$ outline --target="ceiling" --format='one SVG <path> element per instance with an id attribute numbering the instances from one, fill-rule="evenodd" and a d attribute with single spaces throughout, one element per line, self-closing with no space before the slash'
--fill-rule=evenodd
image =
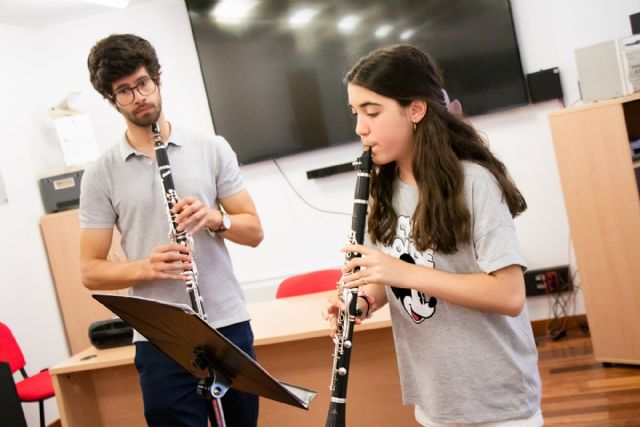
<path id="1" fill-rule="evenodd" d="M 0 25 L 5 25 L 35 28 L 41 28 L 114 10 L 114 8 L 91 3 L 83 0 L 0 0 Z M 134 5 L 148 0 L 130 0 L 129 5 Z"/>

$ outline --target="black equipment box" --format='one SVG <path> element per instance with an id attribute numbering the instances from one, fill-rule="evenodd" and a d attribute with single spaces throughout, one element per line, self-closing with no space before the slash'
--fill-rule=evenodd
<path id="1" fill-rule="evenodd" d="M 83 170 L 76 171 L 68 172 L 42 178 L 39 180 L 39 184 L 41 195 L 46 213 L 53 213 L 79 207 L 80 187 Z"/>
<path id="2" fill-rule="evenodd" d="M 89 327 L 88 333 L 91 342 L 96 348 L 101 349 L 130 345 L 133 339 L 133 328 L 119 318 L 94 322 Z"/>
<path id="3" fill-rule="evenodd" d="M 569 275 L 569 270 L 568 266 L 559 266 L 542 269 L 525 271 L 524 276 L 527 296 L 533 296 L 549 294 L 553 293 L 571 291 L 573 287 Z"/>
<path id="4" fill-rule="evenodd" d="M 550 69 L 538 71 L 527 75 L 527 83 L 529 91 L 529 96 L 532 103 L 536 103 L 554 99 L 563 99 L 563 94 L 560 77 L 559 69 L 556 67 Z"/>

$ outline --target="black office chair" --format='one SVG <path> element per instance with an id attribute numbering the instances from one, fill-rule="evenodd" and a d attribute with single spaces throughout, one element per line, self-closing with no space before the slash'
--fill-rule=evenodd
<path id="1" fill-rule="evenodd" d="M 24 414 L 10 367 L 7 362 L 0 362 L 0 425 L 8 427 L 27 427 Z"/>

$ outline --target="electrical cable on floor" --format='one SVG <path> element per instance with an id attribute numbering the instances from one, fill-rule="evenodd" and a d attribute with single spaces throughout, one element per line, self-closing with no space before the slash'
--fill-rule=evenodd
<path id="1" fill-rule="evenodd" d="M 547 324 L 546 333 L 547 339 L 556 340 L 566 336 L 568 323 L 571 319 L 575 319 L 577 293 L 582 289 L 576 281 L 578 270 L 571 271 L 571 241 L 569 238 L 569 257 L 567 282 L 559 275 L 555 276 L 556 280 L 552 283 L 547 282 L 547 276 L 544 277 L 545 291 L 548 297 L 550 316 L 553 312 L 553 316 Z M 588 324 L 578 324 L 583 333 L 588 333 Z M 571 309 L 571 314 L 568 313 Z"/>
<path id="2" fill-rule="evenodd" d="M 545 288 L 552 300 L 552 307 L 553 317 L 547 325 L 547 335 L 552 341 L 566 336 L 567 325 L 570 318 L 569 311 L 571 305 L 573 305 L 573 311 L 575 314 L 575 303 L 572 304 L 575 292 L 571 288 L 571 281 L 565 282 L 561 277 L 557 276 L 557 280 L 554 284 L 555 288 L 551 288 L 551 283 L 547 283 L 547 279 L 545 276 Z"/>

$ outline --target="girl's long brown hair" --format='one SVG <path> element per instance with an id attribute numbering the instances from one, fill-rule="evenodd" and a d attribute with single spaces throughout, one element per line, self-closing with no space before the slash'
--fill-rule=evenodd
<path id="1" fill-rule="evenodd" d="M 429 248 L 450 254 L 457 250 L 457 243 L 471 241 L 471 216 L 463 196 L 464 177 L 461 161 L 466 160 L 474 162 L 488 169 L 495 177 L 502 190 L 503 198 L 514 217 L 526 210 L 527 206 L 524 198 L 511 179 L 503 163 L 492 154 L 486 142 L 461 115 L 449 112 L 445 106 L 442 88 L 442 77 L 431 57 L 419 49 L 409 45 L 396 45 L 376 50 L 361 59 L 346 75 L 345 82 L 361 86 L 378 94 L 395 100 L 404 108 L 415 100 L 425 100 L 428 106 L 427 114 L 417 126 L 414 136 L 412 168 L 420 196 L 412 221 L 413 239 L 418 250 L 423 251 Z M 389 246 L 394 238 L 397 224 L 397 217 L 392 205 L 393 183 L 397 176 L 396 162 L 374 167 L 372 172 L 371 193 L 372 202 L 368 223 L 370 237 L 374 243 L 379 242 Z"/>

